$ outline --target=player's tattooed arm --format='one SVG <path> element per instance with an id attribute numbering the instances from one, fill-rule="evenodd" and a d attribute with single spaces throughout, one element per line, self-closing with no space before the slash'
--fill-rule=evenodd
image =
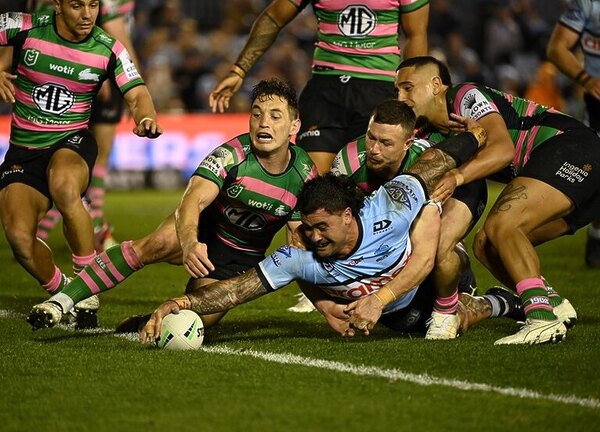
<path id="1" fill-rule="evenodd" d="M 258 60 L 269 48 L 275 41 L 280 31 L 286 25 L 299 13 L 299 9 L 287 0 L 280 0 L 272 3 L 258 16 L 253 25 L 247 42 L 235 64 L 247 73 Z"/>
<path id="2" fill-rule="evenodd" d="M 417 160 L 407 171 L 418 176 L 426 186 L 428 193 L 432 192 L 438 182 L 446 172 L 456 167 L 456 163 L 454 159 L 439 149 L 431 148 L 424 151 Z"/>
<path id="3" fill-rule="evenodd" d="M 251 269 L 239 276 L 224 280 L 200 287 L 185 296 L 189 299 L 189 307 L 185 307 L 192 310 L 200 315 L 226 311 L 231 309 L 240 304 L 245 303 L 260 297 L 268 292 L 266 288 L 262 283 L 255 269 Z M 178 302 L 178 298 L 173 300 Z"/>
<path id="4" fill-rule="evenodd" d="M 156 309 L 140 333 L 140 342 L 145 343 L 152 343 L 160 337 L 163 318 L 171 313 L 177 313 L 183 309 L 189 309 L 201 315 L 226 311 L 238 305 L 260 297 L 268 292 L 260 280 L 255 269 L 250 269 L 245 274 L 204 286 L 182 297 L 169 300 L 165 302 Z"/>

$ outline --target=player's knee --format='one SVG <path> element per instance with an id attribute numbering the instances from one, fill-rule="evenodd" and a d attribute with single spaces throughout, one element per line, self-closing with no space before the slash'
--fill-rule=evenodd
<path id="1" fill-rule="evenodd" d="M 75 209 L 83 206 L 81 199 L 81 191 L 79 187 L 71 182 L 65 181 L 57 181 L 49 183 L 50 194 L 58 210 L 63 214 L 71 212 Z"/>

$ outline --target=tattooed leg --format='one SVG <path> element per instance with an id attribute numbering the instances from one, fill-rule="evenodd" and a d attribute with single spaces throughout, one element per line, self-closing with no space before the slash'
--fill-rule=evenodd
<path id="1" fill-rule="evenodd" d="M 476 297 L 466 293 L 459 293 L 459 307 L 457 313 L 460 319 L 460 333 L 464 334 L 469 327 L 483 320 L 491 317 L 492 311 L 491 303 L 483 297 L 478 296 Z"/>

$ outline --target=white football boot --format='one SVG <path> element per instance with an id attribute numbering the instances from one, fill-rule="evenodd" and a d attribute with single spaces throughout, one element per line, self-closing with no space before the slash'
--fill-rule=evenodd
<path id="1" fill-rule="evenodd" d="M 63 312 L 61 308 L 57 303 L 47 301 L 33 306 L 27 319 L 27 322 L 31 325 L 33 330 L 36 330 L 42 328 L 50 328 L 55 326 L 60 322 L 63 315 Z"/>
<path id="2" fill-rule="evenodd" d="M 500 339 L 494 342 L 495 345 L 533 344 L 539 344 L 549 342 L 561 342 L 566 336 L 567 328 L 560 319 L 551 320 L 527 319 L 525 323 L 517 333 Z"/>
<path id="3" fill-rule="evenodd" d="M 564 298 L 560 304 L 553 308 L 553 312 L 560 321 L 564 323 L 567 328 L 574 326 L 577 320 L 577 313 L 576 311 L 568 299 Z"/>
<path id="4" fill-rule="evenodd" d="M 460 324 L 460 320 L 457 314 L 443 314 L 435 311 L 431 313 L 431 318 L 427 320 L 426 324 L 428 328 L 424 339 L 433 340 L 446 340 L 455 339 L 458 335 L 458 331 Z"/>
<path id="5" fill-rule="evenodd" d="M 298 313 L 308 313 L 317 310 L 313 304 L 302 292 L 296 295 L 298 298 L 297 304 L 286 309 L 291 312 Z"/>

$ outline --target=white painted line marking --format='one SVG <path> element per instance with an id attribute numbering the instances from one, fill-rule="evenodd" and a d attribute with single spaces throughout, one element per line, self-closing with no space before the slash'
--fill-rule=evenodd
<path id="1" fill-rule="evenodd" d="M 434 385 L 453 388 L 465 391 L 477 391 L 501 394 L 507 396 L 527 399 L 544 400 L 596 409 L 600 408 L 600 400 L 591 398 L 582 398 L 571 395 L 545 394 L 523 388 L 503 387 L 454 379 L 441 378 L 424 374 L 414 374 L 395 369 L 387 369 L 371 366 L 367 366 L 320 359 L 316 359 L 285 353 L 284 354 L 257 351 L 249 349 L 235 349 L 222 345 L 210 345 L 199 348 L 204 352 L 216 354 L 243 356 L 251 357 L 274 363 L 312 367 L 357 375 L 384 378 L 388 380 L 403 381 L 418 385 L 429 386 Z M 112 334 L 117 337 L 137 342 L 138 340 L 137 334 L 114 334 L 112 329 L 99 328 L 88 330 L 81 330 L 81 332 L 92 334 Z M 19 319 L 25 319 L 26 315 L 6 310 L 0 310 L 0 318 Z M 74 331 L 70 326 L 58 325 L 63 330 Z"/>

